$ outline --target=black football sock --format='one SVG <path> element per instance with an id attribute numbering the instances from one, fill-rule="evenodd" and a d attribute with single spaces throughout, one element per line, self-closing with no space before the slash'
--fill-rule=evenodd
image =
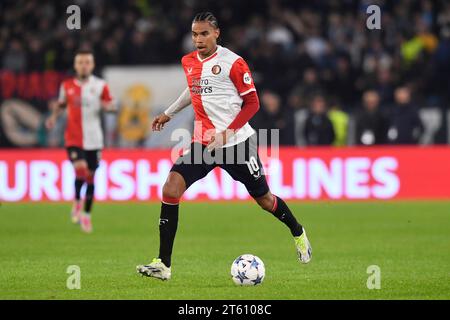
<path id="1" fill-rule="evenodd" d="M 94 184 L 88 184 L 86 190 L 85 200 L 84 207 L 84 211 L 89 214 L 91 210 L 94 198 Z"/>
<path id="2" fill-rule="evenodd" d="M 75 198 L 78 202 L 79 201 L 81 197 L 80 198 L 81 189 L 85 181 L 77 178 L 75 181 Z"/>
<path id="3" fill-rule="evenodd" d="M 174 241 L 177 229 L 178 222 L 178 218 L 179 204 L 170 204 L 162 203 L 161 207 L 161 211 L 159 223 L 160 237 L 160 244 L 159 257 L 166 266 L 170 268 L 171 262 L 171 258 Z"/>
<path id="4" fill-rule="evenodd" d="M 275 204 L 273 209 L 272 214 L 282 222 L 289 228 L 291 232 L 294 237 L 300 236 L 303 232 L 302 226 L 298 222 L 295 217 L 292 213 L 287 205 L 281 198 L 275 196 Z"/>

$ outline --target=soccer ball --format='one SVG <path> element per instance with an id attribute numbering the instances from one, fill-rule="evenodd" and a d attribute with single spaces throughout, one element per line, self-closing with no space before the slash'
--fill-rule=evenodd
<path id="1" fill-rule="evenodd" d="M 244 286 L 249 286 L 261 284 L 264 279 L 265 275 L 265 267 L 263 261 L 258 257 L 251 254 L 243 254 L 235 259 L 232 264 L 231 269 L 231 274 L 233 282 L 237 285 Z"/>

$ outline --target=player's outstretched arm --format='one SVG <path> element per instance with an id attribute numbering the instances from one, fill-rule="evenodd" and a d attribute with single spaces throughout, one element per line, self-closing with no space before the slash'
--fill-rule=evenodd
<path id="1" fill-rule="evenodd" d="M 117 113 L 118 111 L 118 106 L 117 104 L 114 100 L 110 92 L 109 85 L 105 83 L 100 98 L 102 110 L 109 113 Z"/>
<path id="2" fill-rule="evenodd" d="M 45 123 L 46 129 L 50 130 L 54 127 L 56 122 L 58 118 L 63 112 L 66 107 L 67 99 L 66 100 L 66 95 L 64 83 L 63 82 L 60 86 L 58 99 L 56 100 L 52 100 L 49 102 L 49 106 L 52 111 L 50 116 L 46 119 Z"/>
<path id="3" fill-rule="evenodd" d="M 189 88 L 186 88 L 177 99 L 177 100 L 173 103 L 165 110 L 164 114 L 170 117 L 171 118 L 176 114 L 186 107 L 191 104 L 191 98 L 189 90 Z"/>
<path id="4" fill-rule="evenodd" d="M 156 117 L 155 118 L 152 123 L 152 131 L 161 131 L 164 127 L 165 123 L 169 121 L 173 116 L 186 107 L 191 104 L 191 97 L 189 92 L 189 88 L 186 88 L 173 104 L 172 104 L 161 114 Z"/>
<path id="5" fill-rule="evenodd" d="M 54 127 L 56 122 L 58 118 L 63 112 L 65 108 L 66 104 L 64 103 L 66 102 L 58 101 L 53 102 L 57 104 L 53 109 L 52 107 L 52 112 L 50 116 L 46 119 L 45 124 L 46 128 L 49 130 L 50 130 Z"/>
<path id="6" fill-rule="evenodd" d="M 102 102 L 102 104 L 101 104 L 104 111 L 110 113 L 117 113 L 118 111 L 118 106 L 112 101 L 108 101 L 110 102 Z"/>

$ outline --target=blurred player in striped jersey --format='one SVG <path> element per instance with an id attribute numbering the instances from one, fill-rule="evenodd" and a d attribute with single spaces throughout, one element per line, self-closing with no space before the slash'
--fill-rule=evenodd
<path id="1" fill-rule="evenodd" d="M 265 210 L 271 213 L 289 228 L 294 240 L 299 260 L 303 263 L 308 263 L 311 258 L 312 250 L 304 229 L 298 222 L 284 201 L 270 192 L 257 151 L 256 134 L 248 122 L 259 109 L 259 101 L 249 68 L 244 59 L 228 49 L 216 44 L 220 33 L 217 19 L 210 12 L 202 12 L 194 17 L 192 25 L 192 39 L 197 50 L 182 57 L 182 65 L 189 86 L 165 112 L 154 119 L 152 129 L 158 131 L 178 112 L 189 105 L 193 105 L 195 116 L 193 140 L 190 149 L 181 156 L 173 166 L 163 188 L 160 222 L 160 245 L 159 256 L 149 264 L 137 266 L 137 272 L 146 276 L 167 280 L 171 278 L 171 255 L 178 222 L 179 201 L 186 189 L 205 176 L 217 166 L 228 172 L 232 178 L 243 183 L 254 200 Z"/>
<path id="2" fill-rule="evenodd" d="M 81 229 L 88 233 L 92 232 L 91 212 L 94 196 L 94 175 L 101 158 L 101 151 L 103 147 L 103 134 L 101 126 L 101 111 L 116 112 L 110 93 L 109 88 L 105 81 L 93 75 L 95 65 L 93 52 L 87 50 L 76 52 L 74 61 L 75 77 L 67 79 L 61 84 L 57 107 L 46 122 L 47 128 L 51 129 L 60 115 L 67 109 L 67 121 L 65 133 L 65 144 L 68 156 L 73 165 L 75 172 L 75 197 L 71 213 L 72 223 L 80 223 Z M 81 201 L 81 189 L 86 183 L 86 190 L 84 200 L 84 207 Z"/>

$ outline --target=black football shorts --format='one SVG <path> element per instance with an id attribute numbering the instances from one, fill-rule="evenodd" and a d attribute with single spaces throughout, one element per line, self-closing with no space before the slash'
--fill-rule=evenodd
<path id="1" fill-rule="evenodd" d="M 184 178 L 186 185 L 186 190 L 195 182 L 201 179 L 217 166 L 228 172 L 233 179 L 243 183 L 252 197 L 257 198 L 266 194 L 269 190 L 267 182 L 260 159 L 257 152 L 257 144 L 256 133 L 245 141 L 233 146 L 223 148 L 219 148 L 211 152 L 207 150 L 205 145 L 194 142 L 191 144 L 190 149 L 177 159 L 171 170 L 180 174 Z"/>
<path id="2" fill-rule="evenodd" d="M 71 162 L 74 162 L 80 160 L 84 160 L 87 162 L 88 168 L 90 171 L 94 171 L 98 168 L 101 158 L 101 150 L 85 150 L 78 147 L 76 147 L 70 146 L 66 148 L 68 156 Z"/>

